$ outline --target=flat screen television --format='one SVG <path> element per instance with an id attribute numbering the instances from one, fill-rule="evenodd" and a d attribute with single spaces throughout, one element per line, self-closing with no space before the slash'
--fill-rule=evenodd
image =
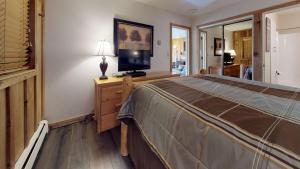
<path id="1" fill-rule="evenodd" d="M 150 51 L 140 50 L 125 50 L 119 49 L 118 67 L 118 71 L 132 71 L 134 72 L 138 70 L 143 70 L 150 69 L 151 67 L 151 55 Z"/>
<path id="2" fill-rule="evenodd" d="M 224 56 L 224 65 L 229 65 L 233 64 L 233 62 L 234 58 L 232 57 L 230 53 L 226 53 L 225 51 Z"/>

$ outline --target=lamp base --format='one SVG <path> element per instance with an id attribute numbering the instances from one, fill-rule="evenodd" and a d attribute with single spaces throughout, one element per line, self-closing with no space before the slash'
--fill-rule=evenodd
<path id="1" fill-rule="evenodd" d="M 107 64 L 105 56 L 103 56 L 102 61 L 99 66 L 100 66 L 100 69 L 102 73 L 102 76 L 98 79 L 103 80 L 107 80 L 108 78 L 105 74 L 106 71 L 108 67 L 108 62 Z"/>
<path id="2" fill-rule="evenodd" d="M 104 75 L 104 76 L 99 77 L 100 80 L 107 80 L 108 78 L 108 77 Z"/>

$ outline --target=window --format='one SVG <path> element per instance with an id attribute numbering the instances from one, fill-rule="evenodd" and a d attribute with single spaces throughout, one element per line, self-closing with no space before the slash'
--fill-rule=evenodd
<path id="1" fill-rule="evenodd" d="M 31 56 L 32 46 L 29 40 L 30 38 L 30 21 L 29 23 L 30 15 L 29 11 L 30 5 L 30 0 L 0 0 L 0 75 L 28 69 L 32 67 L 33 58 Z"/>

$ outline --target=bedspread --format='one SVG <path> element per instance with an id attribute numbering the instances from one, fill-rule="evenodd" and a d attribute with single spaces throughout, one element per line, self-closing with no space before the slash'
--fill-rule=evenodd
<path id="1" fill-rule="evenodd" d="M 299 89 L 251 81 L 247 81 L 233 78 L 217 76 L 199 76 L 166 79 L 149 83 L 137 88 L 123 105 L 119 115 L 121 119 L 133 118 L 145 139 L 160 158 L 167 168 L 174 169 L 255 169 L 300 168 L 300 93 Z"/>

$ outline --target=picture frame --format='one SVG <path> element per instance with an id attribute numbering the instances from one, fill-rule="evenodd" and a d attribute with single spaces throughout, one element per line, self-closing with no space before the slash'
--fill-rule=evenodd
<path id="1" fill-rule="evenodd" d="M 114 37 L 115 55 L 119 57 L 119 50 L 138 51 L 145 51 L 145 52 L 150 54 L 150 57 L 153 57 L 153 48 L 154 30 L 154 26 L 149 25 L 130 21 L 114 18 Z"/>
<path id="2" fill-rule="evenodd" d="M 225 40 L 224 40 L 222 45 L 222 38 L 214 38 L 214 56 L 222 56 L 223 52 L 223 44 L 225 47 Z"/>

